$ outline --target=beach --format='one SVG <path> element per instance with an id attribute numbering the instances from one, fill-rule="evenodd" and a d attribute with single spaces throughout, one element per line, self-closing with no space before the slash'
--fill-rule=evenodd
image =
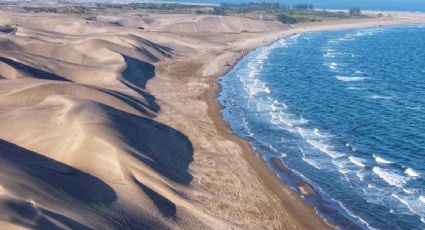
<path id="1" fill-rule="evenodd" d="M 425 15 L 409 13 L 396 13 L 378 18 L 339 20 L 286 26 L 280 23 L 230 17 L 187 15 L 143 15 L 143 30 L 133 27 L 134 16 L 105 17 L 94 22 L 65 15 L 4 12 L 3 23 L 18 24 L 16 35 L 2 34 L 0 96 L 0 173 L 0 219 L 7 229 L 55 227 L 113 229 L 122 228 L 207 229 L 331 229 L 314 210 L 276 176 L 250 147 L 249 142 L 234 136 L 221 116 L 217 96 L 220 89 L 219 80 L 249 51 L 295 34 L 313 31 L 392 25 L 425 23 Z M 128 23 L 117 27 L 115 20 Z M 248 32 L 241 32 L 240 27 L 246 27 Z M 276 163 L 277 167 L 285 170 L 282 164 Z M 305 186 L 306 193 L 312 192 Z"/>

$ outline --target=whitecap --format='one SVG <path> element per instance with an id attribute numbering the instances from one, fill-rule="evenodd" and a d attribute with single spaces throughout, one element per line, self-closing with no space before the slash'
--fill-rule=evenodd
<path id="1" fill-rule="evenodd" d="M 348 90 L 361 90 L 361 88 L 355 87 L 347 87 Z"/>
<path id="2" fill-rule="evenodd" d="M 335 78 L 340 81 L 347 82 L 363 81 L 364 80 L 368 78 L 364 77 L 356 77 L 340 76 L 336 76 Z"/>
<path id="3" fill-rule="evenodd" d="M 337 63 L 333 62 L 329 65 L 329 68 L 333 69 L 337 69 L 335 68 L 339 65 Z"/>
<path id="4" fill-rule="evenodd" d="M 322 136 L 319 129 L 317 128 L 315 128 L 314 131 L 315 135 L 320 136 Z"/>
<path id="5" fill-rule="evenodd" d="M 374 157 L 376 162 L 382 164 L 392 164 L 393 162 L 387 160 L 381 157 L 374 155 L 372 156 Z"/>
<path id="6" fill-rule="evenodd" d="M 420 177 L 420 176 L 417 172 L 410 168 L 407 168 L 404 172 L 411 177 Z"/>
<path id="7" fill-rule="evenodd" d="M 406 180 L 405 177 L 402 176 L 388 170 L 383 169 L 375 166 L 376 167 L 373 167 L 372 171 L 382 179 L 388 183 L 388 184 L 399 188 L 404 188 L 402 187 L 406 184 Z"/>
<path id="8" fill-rule="evenodd" d="M 364 159 L 352 156 L 347 157 L 349 158 L 350 162 L 351 162 L 356 165 L 360 167 L 364 167 L 366 166 L 364 160 Z"/>
<path id="9" fill-rule="evenodd" d="M 330 148 L 331 147 L 327 145 L 315 140 L 307 139 L 307 141 L 310 145 L 324 153 L 333 159 L 338 159 L 336 158 L 342 157 L 345 155 L 336 151 L 331 150 Z"/>
<path id="10" fill-rule="evenodd" d="M 425 196 L 420 196 L 418 199 L 423 203 L 425 204 Z"/>
<path id="11" fill-rule="evenodd" d="M 305 157 L 301 157 L 301 158 L 303 161 L 317 169 L 322 169 L 318 162 L 315 161 L 311 159 L 309 159 Z"/>
<path id="12" fill-rule="evenodd" d="M 360 171 L 358 171 L 355 173 L 356 175 L 360 180 L 360 181 L 364 181 L 364 177 L 365 175 Z"/>
<path id="13" fill-rule="evenodd" d="M 344 204 L 340 201 L 332 198 L 332 200 L 339 204 L 340 207 L 350 216 L 355 219 L 356 219 L 364 225 L 368 229 L 376 230 L 376 229 L 369 225 L 369 223 L 360 217 L 356 215 L 343 205 Z"/>
<path id="14" fill-rule="evenodd" d="M 399 196 L 395 194 L 392 194 L 390 195 L 398 200 L 408 208 L 411 212 L 416 212 L 413 210 L 412 209 L 407 201 L 403 199 Z"/>
<path id="15" fill-rule="evenodd" d="M 417 110 L 415 111 L 420 110 L 421 110 L 421 107 L 411 107 L 407 106 L 406 109 L 413 110 Z"/>
<path id="16" fill-rule="evenodd" d="M 388 100 L 393 99 L 391 98 L 393 97 L 380 95 L 374 94 L 369 96 L 371 97 L 369 98 L 374 99 L 381 99 Z"/>
<path id="17" fill-rule="evenodd" d="M 414 192 L 408 189 L 403 189 L 403 191 L 407 194 L 414 194 Z"/>
<path id="18" fill-rule="evenodd" d="M 413 213 L 418 215 L 423 218 L 425 215 L 425 208 L 423 204 L 425 204 L 423 202 L 411 196 L 403 196 L 399 194 L 392 194 L 391 196 L 397 199 L 398 200 Z"/>

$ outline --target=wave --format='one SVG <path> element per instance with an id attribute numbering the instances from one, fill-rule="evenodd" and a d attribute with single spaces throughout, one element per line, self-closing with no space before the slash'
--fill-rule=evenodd
<path id="1" fill-rule="evenodd" d="M 347 87 L 348 90 L 363 90 L 361 88 L 357 87 Z"/>
<path id="2" fill-rule="evenodd" d="M 373 156 L 374 158 L 377 163 L 384 164 L 392 164 L 393 162 L 387 160 L 381 157 L 374 155 Z"/>
<path id="3" fill-rule="evenodd" d="M 365 173 L 362 171 L 358 171 L 355 173 L 357 177 L 358 177 L 360 181 L 364 181 Z"/>
<path id="4" fill-rule="evenodd" d="M 411 177 L 420 177 L 420 176 L 417 172 L 410 168 L 407 168 L 404 172 Z"/>
<path id="5" fill-rule="evenodd" d="M 421 110 L 421 107 L 417 106 L 419 107 L 413 107 L 407 106 L 406 109 L 413 110 L 417 110 L 415 111 Z"/>
<path id="6" fill-rule="evenodd" d="M 425 203 L 422 199 L 421 201 L 421 197 L 424 198 L 423 196 L 420 196 L 418 200 L 415 196 L 405 196 L 398 194 L 392 194 L 390 195 L 400 201 L 405 207 L 409 209 L 409 211 L 417 215 L 422 219 L 425 218 L 425 207 L 424 205 Z"/>
<path id="7" fill-rule="evenodd" d="M 333 62 L 329 64 L 326 65 L 331 69 L 333 70 L 337 69 L 338 65 L 337 63 Z"/>
<path id="8" fill-rule="evenodd" d="M 324 153 L 333 159 L 336 159 L 344 156 L 343 154 L 338 152 L 331 149 L 330 150 L 330 146 L 322 143 L 319 141 L 308 139 L 307 140 L 307 141 L 310 145 Z"/>
<path id="9" fill-rule="evenodd" d="M 382 179 L 388 183 L 389 185 L 394 186 L 399 188 L 403 188 L 407 181 L 406 181 L 405 177 L 397 174 L 388 170 L 383 169 L 379 167 L 375 166 L 376 167 L 373 167 L 372 171 Z"/>
<path id="10" fill-rule="evenodd" d="M 374 94 L 369 96 L 371 97 L 369 98 L 374 99 L 381 99 L 388 100 L 393 99 L 391 98 L 393 97 L 380 95 Z"/>
<path id="11" fill-rule="evenodd" d="M 347 142 L 350 136 L 338 135 L 338 130 L 322 125 L 321 120 L 302 109 L 290 106 L 299 100 L 293 99 L 292 84 L 299 81 L 290 82 L 285 90 L 280 89 L 285 86 L 285 80 L 278 74 L 274 74 L 276 62 L 280 63 L 284 61 L 273 52 L 269 56 L 267 51 L 259 49 L 240 63 L 244 65 L 234 69 L 237 77 L 229 80 L 237 89 L 229 87 L 229 91 L 234 90 L 232 96 L 241 101 L 240 113 L 248 119 L 257 138 L 249 139 L 259 152 L 260 156 L 268 157 L 277 155 L 286 158 L 294 175 L 309 179 L 319 179 L 326 176 L 330 179 L 311 184 L 316 188 L 334 181 L 350 187 L 333 188 L 326 188 L 323 193 L 331 199 L 335 193 L 341 192 L 345 195 L 355 194 L 360 200 L 348 201 L 344 199 L 343 203 L 351 205 L 355 204 L 366 205 L 372 203 L 391 209 L 394 214 L 389 214 L 387 209 L 378 210 L 372 205 L 371 210 L 381 212 L 391 216 L 397 217 L 402 214 L 413 215 L 405 206 L 409 205 L 411 209 L 421 213 L 418 208 L 418 204 L 424 206 L 425 202 L 424 192 L 417 185 L 423 181 L 419 179 L 423 173 L 418 167 L 414 169 L 402 166 L 404 163 L 392 157 L 392 151 L 386 153 L 376 152 L 373 159 L 359 154 L 361 150 L 356 152 L 351 144 L 359 148 L 362 142 L 354 140 Z M 325 46 L 320 49 L 319 64 L 333 74 L 330 79 L 337 86 L 346 89 L 360 90 L 365 92 L 360 95 L 362 100 L 372 103 L 375 101 L 367 98 L 382 99 L 400 98 L 392 94 L 379 90 L 367 92 L 369 87 L 360 85 L 371 81 L 374 77 L 365 66 L 356 66 L 363 69 L 364 73 L 351 68 L 351 64 L 340 62 L 336 58 L 350 58 L 347 50 L 339 54 L 335 47 Z M 356 209 L 355 214 L 360 214 L 369 222 L 369 216 Z M 295 91 L 293 92 L 303 96 L 309 92 Z M 345 215 L 353 210 L 337 210 Z M 418 106 L 414 104 L 403 104 L 404 108 L 407 112 L 406 106 Z M 298 103 L 307 107 L 313 105 Z M 424 214 L 417 214 L 424 219 Z M 244 130 L 240 124 L 237 128 Z M 354 90 L 344 93 L 355 93 Z M 281 151 L 287 154 L 278 155 Z M 231 116 L 239 115 L 232 112 Z M 301 151 L 296 151 L 297 145 Z M 308 101 L 303 98 L 300 102 Z M 258 144 L 263 139 L 263 144 Z M 368 151 L 366 146 L 363 151 Z M 303 116 L 311 120 L 305 120 Z M 288 107 L 284 102 L 288 102 Z M 368 144 L 374 142 L 364 142 Z"/>
<path id="12" fill-rule="evenodd" d="M 420 196 L 418 199 L 423 203 L 425 204 L 425 196 Z"/>
<path id="13" fill-rule="evenodd" d="M 300 158 L 303 160 L 303 161 L 317 169 L 322 169 L 322 168 L 319 163 L 311 159 L 307 158 L 304 156 Z"/>
<path id="14" fill-rule="evenodd" d="M 336 76 L 335 78 L 340 81 L 347 82 L 363 81 L 364 80 L 368 78 L 364 77 L 356 77 L 340 76 Z"/>
<path id="15" fill-rule="evenodd" d="M 360 167 L 366 167 L 365 162 L 364 164 L 364 159 L 352 156 L 347 157 L 349 158 L 350 162 L 351 162 L 356 165 Z"/>
<path id="16" fill-rule="evenodd" d="M 266 83 L 257 78 L 261 72 L 260 70 L 263 68 L 264 59 L 265 60 L 267 59 L 270 52 L 270 49 L 266 49 L 261 52 L 247 64 L 248 68 L 248 74 L 244 68 L 236 73 L 240 80 L 244 86 L 245 90 L 248 92 L 250 97 L 254 97 L 256 95 L 260 93 L 263 93 L 270 94 L 271 92 Z M 245 76 L 247 75 L 248 77 Z"/>

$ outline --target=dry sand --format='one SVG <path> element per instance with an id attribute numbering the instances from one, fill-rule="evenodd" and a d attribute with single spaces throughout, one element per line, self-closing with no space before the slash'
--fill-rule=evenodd
<path id="1" fill-rule="evenodd" d="M 423 15 L 404 14 L 364 20 L 346 20 L 329 23 L 304 24 L 291 28 L 277 23 L 229 17 L 181 15 L 144 15 L 137 20 L 132 16 L 101 16 L 98 21 L 90 21 L 63 15 L 1 12 L 0 24 L 18 24 L 17 34 L 0 34 L 0 225 L 1 229 L 192 229 L 330 229 L 314 211 L 276 177 L 249 147 L 248 143 L 233 136 L 219 114 L 220 108 L 215 99 L 218 89 L 217 79 L 227 71 L 246 51 L 292 34 L 307 31 L 377 25 L 425 22 Z M 142 24 L 145 30 L 134 29 Z M 244 28 L 251 32 L 241 33 Z"/>

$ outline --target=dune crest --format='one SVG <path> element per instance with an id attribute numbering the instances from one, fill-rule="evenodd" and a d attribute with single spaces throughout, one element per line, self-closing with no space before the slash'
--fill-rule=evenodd
<path id="1" fill-rule="evenodd" d="M 1 22 L 19 25 L 15 34 L 0 34 L 0 226 L 9 229 L 237 229 L 328 229 L 327 225 L 287 187 L 283 185 L 250 148 L 248 144 L 231 135 L 218 113 L 219 109 L 215 97 L 218 88 L 217 77 L 224 73 L 250 49 L 304 29 L 289 30 L 287 26 L 276 22 L 230 17 L 195 15 L 168 15 L 164 14 L 99 16 L 89 20 L 67 15 L 40 13 L 31 14 L 3 12 Z"/>
<path id="2" fill-rule="evenodd" d="M 150 228 L 176 228 L 182 219 L 194 219 L 189 225 L 202 226 L 215 219 L 202 211 L 192 212 L 195 207 L 189 203 L 182 189 L 190 184 L 192 177 L 188 171 L 188 166 L 193 160 L 193 148 L 186 135 L 153 119 L 161 109 L 155 98 L 145 89 L 147 81 L 155 76 L 155 62 L 173 56 L 172 50 L 157 44 L 132 33 L 89 25 L 82 19 L 51 16 L 44 17 L 10 14 L 8 21 L 19 24 L 19 32 L 14 35 L 2 35 L 0 57 L 1 84 L 0 89 L 0 160 L 1 170 L 0 219 L 14 225 L 30 228 L 112 229 L 129 228 L 133 229 Z M 32 18 L 24 21 L 22 16 Z"/>

